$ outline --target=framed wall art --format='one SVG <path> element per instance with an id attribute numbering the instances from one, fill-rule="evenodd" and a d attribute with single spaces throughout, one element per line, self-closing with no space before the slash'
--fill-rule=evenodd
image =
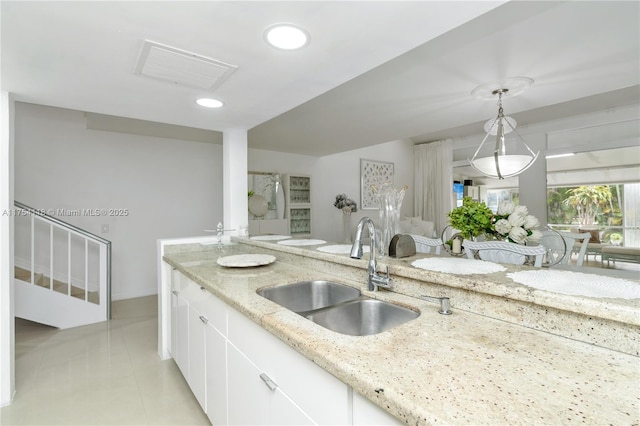
<path id="1" fill-rule="evenodd" d="M 384 183 L 394 184 L 394 164 L 395 163 L 364 159 L 360 159 L 361 191 L 361 209 L 378 209 L 378 203 L 374 195 L 372 185 L 375 185 L 378 189 Z"/>

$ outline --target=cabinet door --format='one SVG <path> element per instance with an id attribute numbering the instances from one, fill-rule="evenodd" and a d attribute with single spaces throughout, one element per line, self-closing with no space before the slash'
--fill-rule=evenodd
<path id="1" fill-rule="evenodd" d="M 177 321 L 178 313 L 178 294 L 177 290 L 171 290 L 171 322 L 170 339 L 171 337 L 170 350 L 171 356 L 175 359 L 178 346 L 178 340 L 177 342 L 178 334 L 178 319 Z"/>
<path id="2" fill-rule="evenodd" d="M 350 423 L 348 400 L 349 396 L 349 389 L 347 385 L 329 373 L 261 327 L 234 309 L 228 307 L 228 333 L 229 341 L 233 344 L 263 372 L 267 373 L 279 387 L 281 391 L 314 421 L 319 424 L 343 424 Z"/>
<path id="3" fill-rule="evenodd" d="M 228 354 L 228 424 L 249 425 L 311 425 L 315 424 L 273 381 L 268 384 L 265 380 L 270 379 L 267 372 L 262 371 L 237 349 L 231 343 L 227 345 Z"/>
<path id="4" fill-rule="evenodd" d="M 187 381 L 189 380 L 188 358 L 189 328 L 189 306 L 187 301 L 180 291 L 177 296 L 176 319 L 176 328 L 177 332 L 176 341 L 176 348 L 173 354 L 174 359 L 180 370 Z"/>
<path id="5" fill-rule="evenodd" d="M 228 424 L 239 425 L 264 425 L 269 423 L 269 401 L 272 392 L 266 385 L 260 377 L 261 371 L 238 350 L 231 344 L 227 344 L 228 386 Z"/>
<path id="6" fill-rule="evenodd" d="M 177 355 L 176 353 L 178 346 L 178 336 L 179 332 L 178 325 L 178 295 L 182 288 L 182 274 L 174 268 L 171 271 L 171 281 L 170 285 L 171 291 L 170 297 L 171 295 L 170 332 L 170 346 L 169 351 L 174 359 L 175 360 Z"/>
<path id="7" fill-rule="evenodd" d="M 205 351 L 206 325 L 203 321 L 204 316 L 190 304 L 189 309 L 189 319 L 188 358 L 189 372 L 187 381 L 194 395 L 206 414 L 207 411 L 205 389 L 206 378 Z"/>
<path id="8" fill-rule="evenodd" d="M 213 425 L 224 425 L 228 424 L 227 413 L 227 377 L 226 373 L 227 369 L 226 339 L 222 334 L 211 325 L 210 320 L 206 328 L 206 398 L 207 414 L 210 420 Z"/>
<path id="9" fill-rule="evenodd" d="M 285 394 L 278 388 L 271 393 L 269 412 L 270 414 L 269 425 L 288 425 L 292 426 L 303 425 L 315 425 L 315 423 Z"/>
<path id="10" fill-rule="evenodd" d="M 402 424 L 399 420 L 355 391 L 353 391 L 353 426 L 386 425 L 398 425 Z"/>

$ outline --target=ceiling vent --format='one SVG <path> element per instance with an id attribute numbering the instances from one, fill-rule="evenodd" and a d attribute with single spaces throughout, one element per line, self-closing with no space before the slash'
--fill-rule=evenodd
<path id="1" fill-rule="evenodd" d="M 236 70 L 237 66 L 229 64 L 210 58 L 190 52 L 146 40 L 134 73 L 139 75 L 156 79 L 178 85 L 207 90 L 214 90 Z"/>

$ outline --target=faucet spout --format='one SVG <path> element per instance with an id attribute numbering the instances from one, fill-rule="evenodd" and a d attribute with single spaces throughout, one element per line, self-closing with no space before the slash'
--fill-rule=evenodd
<path id="1" fill-rule="evenodd" d="M 357 225 L 355 238 L 350 253 L 351 258 L 359 259 L 363 256 L 362 240 L 364 227 L 367 226 L 370 243 L 370 256 L 368 266 L 368 275 L 367 282 L 369 291 L 377 291 L 379 287 L 388 288 L 388 289 L 392 288 L 391 280 L 389 276 L 389 269 L 387 265 L 386 276 L 377 274 L 376 249 L 376 239 L 375 226 L 371 218 L 367 217 L 363 217 Z"/>

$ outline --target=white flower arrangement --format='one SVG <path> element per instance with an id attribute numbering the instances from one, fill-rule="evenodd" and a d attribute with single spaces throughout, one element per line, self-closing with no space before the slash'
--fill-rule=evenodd
<path id="1" fill-rule="evenodd" d="M 540 241 L 542 237 L 542 233 L 537 229 L 540 225 L 539 220 L 534 216 L 529 214 L 526 206 L 516 205 L 510 201 L 501 201 L 494 217 L 494 229 L 496 235 L 509 241 L 519 244 L 536 243 Z"/>

